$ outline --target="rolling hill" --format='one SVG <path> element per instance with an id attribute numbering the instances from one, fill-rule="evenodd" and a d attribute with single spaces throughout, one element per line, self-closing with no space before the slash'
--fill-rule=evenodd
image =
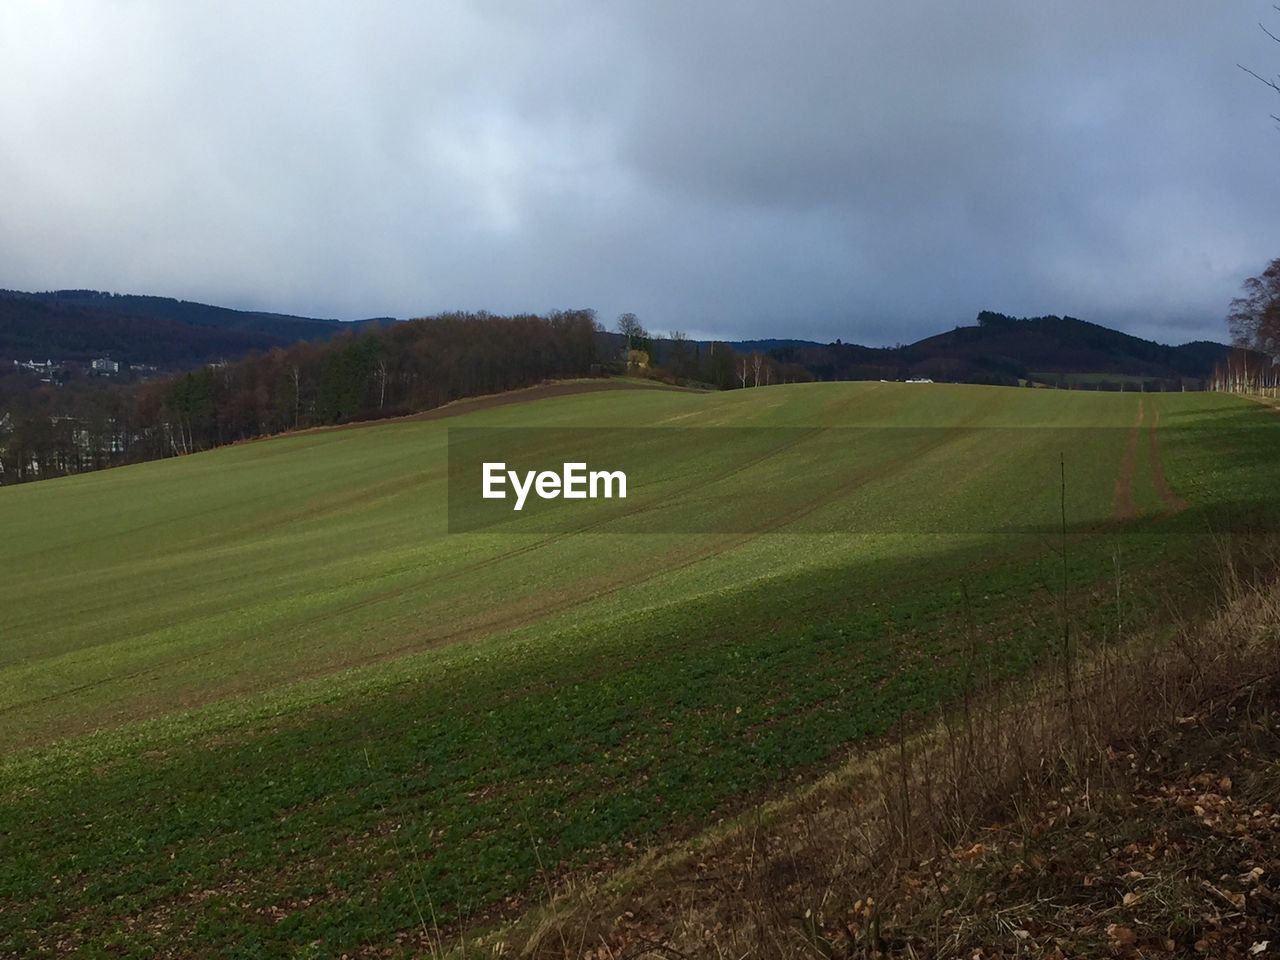
<path id="1" fill-rule="evenodd" d="M 1119 568 L 1134 591 L 1125 616 L 1153 617 L 1155 601 L 1137 586 L 1159 580 L 1192 603 L 1203 581 L 1196 550 L 1170 549 L 1216 518 L 1237 516 L 1274 492 L 1280 419 L 1248 401 L 1212 394 L 1129 395 L 944 385 L 814 383 L 710 394 L 651 387 L 540 395 L 377 425 L 312 431 L 0 491 L 6 546 L 0 566 L 0 770 L 0 953 L 204 956 L 220 952 L 415 955 L 449 934 L 517 912 L 537 899 L 540 879 L 630 858 L 647 844 L 692 833 L 787 782 L 814 777 L 852 745 L 961 694 L 967 622 L 983 630 L 982 668 L 994 677 L 1015 677 L 1053 656 L 1064 601 L 1081 621 L 1113 619 L 1114 606 L 1083 601 L 1114 594 Z M 626 461 L 636 480 L 626 499 L 468 523 L 467 481 L 452 455 L 466 441 L 520 464 L 580 457 L 598 465 Z"/>
<path id="2" fill-rule="evenodd" d="M 1021 320 L 987 311 L 979 314 L 977 327 L 963 327 L 923 340 L 903 349 L 903 355 L 915 372 L 926 373 L 934 369 L 941 377 L 950 369 L 1001 369 L 1001 364 L 1010 362 L 1026 372 L 1124 374 L 1164 379 L 1206 378 L 1231 349 L 1225 345 L 1196 342 L 1180 346 L 1166 346 L 1072 317 L 1047 316 Z"/>
<path id="3" fill-rule="evenodd" d="M 346 322 L 232 309 L 161 297 L 111 294 L 87 290 L 66 290 L 38 293 L 0 290 L 0 359 L 54 359 L 82 361 L 105 355 L 132 363 L 177 369 L 227 359 L 300 341 L 328 339 L 343 330 L 356 329 L 379 320 Z"/>
<path id="4" fill-rule="evenodd" d="M 1170 382 L 1206 380 L 1232 349 L 1226 345 L 1199 341 L 1178 346 L 1166 346 L 1076 318 L 1049 316 L 1022 320 L 983 310 L 974 326 L 959 327 L 905 346 L 880 349 L 849 344 L 811 345 L 788 344 L 776 349 L 777 356 L 800 364 L 822 379 L 840 379 L 929 377 L 935 380 L 1013 384 L 1029 379 L 1052 383 L 1075 373 L 1137 379 Z"/>
<path id="5" fill-rule="evenodd" d="M 1151 381 L 1152 386 L 1180 386 L 1184 380 L 1197 390 L 1232 350 L 1228 345 L 1201 340 L 1171 347 L 1076 318 L 1051 316 L 1022 319 L 982 310 L 974 326 L 963 326 L 898 347 L 871 347 L 837 341 L 827 344 L 799 339 L 763 339 L 731 341 L 728 345 L 741 353 L 763 352 L 782 362 L 798 364 L 819 380 L 870 380 L 926 377 L 941 381 L 1015 385 L 1026 379 L 1050 384 L 1073 382 L 1075 377 L 1084 374 L 1092 385 L 1137 380 Z M 659 364 L 669 360 L 672 347 L 669 340 L 653 341 Z M 622 337 L 608 333 L 604 352 L 613 353 L 621 349 Z M 700 349 L 709 347 L 709 342 L 698 342 Z"/>

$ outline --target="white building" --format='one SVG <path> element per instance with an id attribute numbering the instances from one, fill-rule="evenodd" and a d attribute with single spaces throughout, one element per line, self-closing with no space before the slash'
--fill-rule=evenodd
<path id="1" fill-rule="evenodd" d="M 52 360 L 40 361 L 28 360 L 30 361 L 20 361 L 14 360 L 13 363 L 15 367 L 27 370 L 36 373 L 52 374 L 55 366 Z"/>

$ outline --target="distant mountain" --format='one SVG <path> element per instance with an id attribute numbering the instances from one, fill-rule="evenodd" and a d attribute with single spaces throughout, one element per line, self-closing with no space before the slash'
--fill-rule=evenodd
<path id="1" fill-rule="evenodd" d="M 901 347 L 873 347 L 841 342 L 826 343 L 797 339 L 757 339 L 726 342 L 737 353 L 763 352 L 780 362 L 798 364 L 819 380 L 902 379 L 920 376 L 942 381 L 1008 384 L 1023 382 L 1077 382 L 1117 386 L 1134 380 L 1159 381 L 1168 386 L 1183 381 L 1205 381 L 1233 349 L 1227 345 L 1203 340 L 1172 347 L 1072 317 L 1048 316 L 1022 319 L 982 310 L 973 326 L 961 326 Z M 603 332 L 596 339 L 601 356 L 618 355 L 625 341 L 619 334 Z M 654 337 L 650 342 L 655 364 L 666 365 L 671 355 L 671 341 Z M 710 342 L 697 340 L 693 345 L 704 351 Z"/>
<path id="2" fill-rule="evenodd" d="M 916 377 L 965 382 L 1012 383 L 1028 380 L 1054 382 L 1086 374 L 1096 381 L 1108 378 L 1170 381 L 1207 379 L 1233 348 L 1221 343 L 1198 341 L 1178 346 L 1164 345 L 1073 317 L 1048 316 L 1023 319 L 983 310 L 974 326 L 964 326 L 896 348 L 875 348 L 837 342 L 829 344 L 787 342 L 785 346 L 764 349 L 778 359 L 799 364 L 821 379 L 902 379 Z M 737 349 L 755 348 L 756 341 L 744 341 Z"/>
<path id="3" fill-rule="evenodd" d="M 1210 376 L 1214 364 L 1229 354 L 1229 346 L 1202 342 L 1186 346 L 1167 346 L 1072 317 L 1049 316 L 1019 319 L 985 310 L 977 316 L 977 327 L 960 327 L 905 347 L 904 354 L 913 365 L 927 364 L 942 368 L 949 364 L 1001 370 L 1017 366 L 1020 373 L 1088 373 L 1171 378 L 1183 377 L 1200 378 Z"/>
<path id="4" fill-rule="evenodd" d="M 766 339 L 744 340 L 732 341 L 728 344 L 738 351 L 748 353 L 756 351 L 766 352 L 790 348 L 820 345 L 813 341 L 798 339 L 790 339 L 768 338 Z"/>
<path id="5" fill-rule="evenodd" d="M 81 361 L 105 355 L 131 363 L 173 368 L 241 357 L 254 350 L 266 350 L 303 340 L 325 340 L 342 331 L 359 329 L 370 323 L 390 322 L 389 318 L 348 322 L 233 309 L 161 297 L 111 294 L 88 290 L 65 290 L 37 293 L 0 290 L 0 359 L 48 358 Z"/>

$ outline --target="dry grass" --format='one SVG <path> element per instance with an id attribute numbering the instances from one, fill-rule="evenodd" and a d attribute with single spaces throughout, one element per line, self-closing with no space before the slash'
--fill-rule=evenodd
<path id="1" fill-rule="evenodd" d="M 1094 647 L 1083 656 L 1066 628 L 1056 669 L 1012 686 L 985 686 L 975 676 L 961 706 L 928 729 L 900 732 L 820 781 L 669 852 L 654 852 L 622 873 L 567 887 L 537 912 L 465 948 L 466 955 L 623 958 L 744 957 L 1240 956 L 1280 954 L 1280 935 L 1265 947 L 1267 929 L 1280 929 L 1280 903 L 1268 885 L 1280 869 L 1280 771 L 1280 586 L 1274 549 L 1252 543 L 1224 550 L 1221 610 L 1209 619 Z"/>

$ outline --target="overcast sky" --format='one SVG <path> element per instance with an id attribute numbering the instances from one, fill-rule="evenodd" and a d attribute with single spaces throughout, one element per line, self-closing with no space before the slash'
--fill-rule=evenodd
<path id="1" fill-rule="evenodd" d="M 4 0 L 0 5 L 0 286 L 21 289 L 91 287 L 322 316 L 421 315 L 453 308 L 501 312 L 591 306 L 606 320 L 631 309 L 651 328 L 738 337 L 791 336 L 890 345 L 968 321 L 983 307 L 1019 315 L 1068 313 L 1167 341 L 1225 336 L 1222 317 L 1240 282 L 1280 254 L 1280 100 L 1238 67 L 1280 73 L 1280 48 L 1257 28 L 1262 19 L 1280 31 L 1280 17 L 1265 0 L 1057 0 L 835 0 L 792 3 L 568 0 L 401 3 Z"/>

